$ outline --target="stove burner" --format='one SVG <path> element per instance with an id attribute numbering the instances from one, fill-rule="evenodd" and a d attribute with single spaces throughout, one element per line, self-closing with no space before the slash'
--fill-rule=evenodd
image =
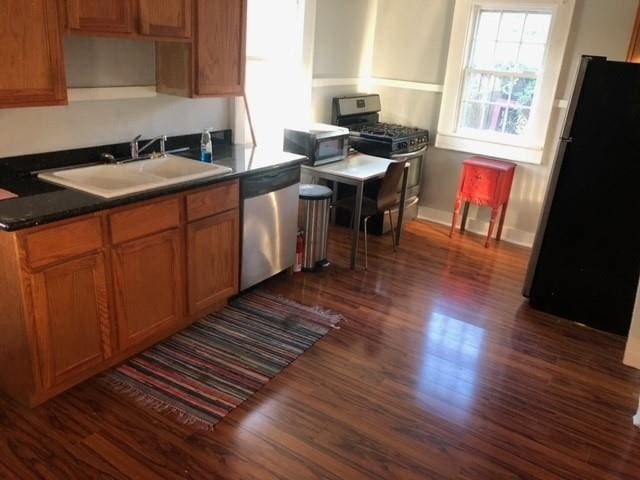
<path id="1" fill-rule="evenodd" d="M 394 124 L 384 123 L 378 123 L 376 124 L 372 124 L 358 125 L 351 128 L 351 131 L 358 132 L 362 134 L 394 138 L 411 136 L 423 132 L 421 129 Z"/>

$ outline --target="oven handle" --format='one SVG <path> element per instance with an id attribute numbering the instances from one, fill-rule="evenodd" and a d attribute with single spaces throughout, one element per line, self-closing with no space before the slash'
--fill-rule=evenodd
<path id="1" fill-rule="evenodd" d="M 403 154 L 399 154 L 391 155 L 390 159 L 395 160 L 399 160 L 406 159 L 423 155 L 428 149 L 428 146 L 426 146 L 421 149 L 416 151 Z"/>

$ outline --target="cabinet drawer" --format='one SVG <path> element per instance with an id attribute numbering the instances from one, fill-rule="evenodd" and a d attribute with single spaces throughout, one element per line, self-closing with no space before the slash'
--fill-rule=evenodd
<path id="1" fill-rule="evenodd" d="M 75 257 L 101 248 L 103 243 L 101 223 L 99 217 L 94 217 L 83 220 L 37 231 L 26 235 L 25 241 L 29 265 L 33 268 L 37 268 L 69 258 Z"/>
<path id="2" fill-rule="evenodd" d="M 180 221 L 180 201 L 177 197 L 169 200 L 153 203 L 138 207 L 126 210 L 110 215 L 109 219 L 110 223 L 112 243 L 116 244 L 173 228 L 179 227 Z"/>
<path id="3" fill-rule="evenodd" d="M 220 213 L 232 209 L 237 208 L 239 204 L 239 185 L 237 179 L 214 187 L 210 189 L 198 192 L 188 195 L 186 199 L 187 205 L 187 217 L 188 221 L 193 221 Z"/>
<path id="4" fill-rule="evenodd" d="M 489 201 L 493 200 L 497 192 L 498 181 L 500 174 L 498 171 L 486 168 L 471 166 L 465 166 L 464 177 L 462 188 L 462 193 L 468 197 L 482 201 Z"/>

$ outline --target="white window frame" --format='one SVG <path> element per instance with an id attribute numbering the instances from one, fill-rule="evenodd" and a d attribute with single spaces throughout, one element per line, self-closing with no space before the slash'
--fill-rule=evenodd
<path id="1" fill-rule="evenodd" d="M 556 91 L 572 20 L 576 0 L 456 0 L 449 49 L 448 59 L 435 147 L 535 164 L 542 164 L 545 141 L 553 108 Z M 547 10 L 552 13 L 552 17 L 543 68 L 532 108 L 526 135 L 501 135 L 479 130 L 478 132 L 460 131 L 458 126 L 465 76 L 465 68 L 468 61 L 475 27 L 475 21 L 481 9 L 512 10 Z"/>

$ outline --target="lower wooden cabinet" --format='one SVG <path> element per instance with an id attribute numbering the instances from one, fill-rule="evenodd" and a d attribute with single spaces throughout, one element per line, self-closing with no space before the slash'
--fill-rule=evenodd
<path id="1" fill-rule="evenodd" d="M 53 387 L 98 365 L 111 355 L 111 322 L 108 298 L 104 255 L 100 252 L 47 268 L 31 275 L 31 280 L 37 344 L 42 378 L 45 387 Z"/>
<path id="2" fill-rule="evenodd" d="M 236 209 L 191 223 L 187 227 L 187 245 L 188 291 L 189 313 L 194 314 L 205 310 L 209 307 L 217 305 L 238 292 L 239 284 L 239 211 Z"/>
<path id="3" fill-rule="evenodd" d="M 120 349 L 128 348 L 172 326 L 179 325 L 183 317 L 183 302 L 182 257 L 179 230 L 175 229 L 139 239 L 114 247 L 113 254 L 114 288 L 119 345 Z"/>
<path id="4" fill-rule="evenodd" d="M 239 183 L 235 180 L 196 191 L 188 192 L 17 232 L 0 232 L 0 390 L 15 399 L 31 406 L 41 403 L 87 378 L 118 363 L 176 332 L 201 316 L 213 311 L 239 291 Z"/>

